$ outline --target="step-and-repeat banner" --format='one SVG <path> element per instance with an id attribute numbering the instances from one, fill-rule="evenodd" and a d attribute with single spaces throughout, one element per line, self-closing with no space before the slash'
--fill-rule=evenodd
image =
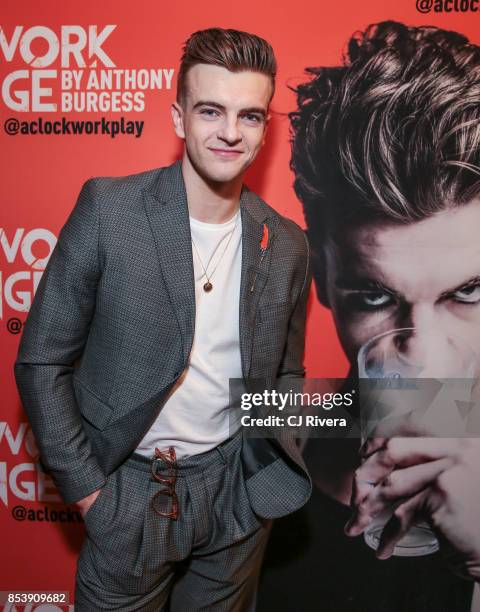
<path id="1" fill-rule="evenodd" d="M 88 177 L 125 175 L 170 164 L 180 156 L 183 147 L 172 129 L 170 107 L 175 95 L 181 47 L 192 31 L 214 26 L 251 31 L 269 40 L 278 59 L 277 85 L 266 144 L 247 175 L 246 183 L 277 210 L 305 227 L 304 211 L 293 189 L 294 176 L 290 168 L 290 123 L 288 114 L 297 108 L 296 87 L 307 79 L 306 67 L 340 65 L 352 34 L 382 20 L 393 20 L 410 25 L 434 25 L 462 33 L 479 44 L 480 11 L 477 0 L 387 0 L 318 2 L 313 0 L 227 3 L 217 0 L 206 2 L 163 2 L 143 0 L 134 3 L 121 0 L 62 2 L 18 2 L 4 0 L 0 9 L 0 129 L 2 178 L 0 185 L 0 364 L 2 408 L 0 418 L 0 514 L 1 520 L 0 589 L 70 591 L 72 604 L 75 566 L 84 533 L 82 517 L 75 507 L 65 505 L 48 475 L 40 468 L 36 443 L 18 396 L 12 369 L 23 324 L 59 232 L 76 201 L 81 186 Z M 306 364 L 309 377 L 341 377 L 347 374 L 348 360 L 341 348 L 330 309 L 323 306 L 312 286 L 307 323 Z M 281 546 L 276 553 L 281 564 Z"/>

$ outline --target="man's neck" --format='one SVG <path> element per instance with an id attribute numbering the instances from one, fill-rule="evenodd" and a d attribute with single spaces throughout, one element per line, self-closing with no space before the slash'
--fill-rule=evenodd
<path id="1" fill-rule="evenodd" d="M 189 213 L 191 217 L 197 220 L 208 223 L 222 223 L 226 222 L 232 218 L 238 210 L 240 197 L 242 186 L 242 177 L 239 177 L 233 181 L 228 183 L 220 183 L 208 182 L 199 175 L 193 167 L 187 155 L 184 155 L 182 162 L 182 172 L 186 190 Z"/>

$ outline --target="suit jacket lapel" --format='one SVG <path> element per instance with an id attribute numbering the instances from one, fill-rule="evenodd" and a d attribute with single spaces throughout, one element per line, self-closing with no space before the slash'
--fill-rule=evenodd
<path id="1" fill-rule="evenodd" d="M 183 343 L 184 359 L 188 359 L 193 341 L 195 318 L 195 289 L 191 237 L 187 197 L 181 170 L 181 163 L 177 162 L 171 166 L 163 169 L 155 186 L 151 191 L 145 192 L 145 207 L 155 241 L 161 269 L 170 299 L 174 307 Z M 242 226 L 242 258 L 239 315 L 239 333 L 243 375 L 248 378 L 251 362 L 251 354 L 256 312 L 261 293 L 267 280 L 276 225 L 278 218 L 258 197 L 245 186 L 243 186 L 240 199 L 240 206 Z M 262 239 L 264 222 L 269 230 L 269 247 L 262 261 L 260 244 Z"/>
<path id="2" fill-rule="evenodd" d="M 180 161 L 162 170 L 158 181 L 152 191 L 145 193 L 145 206 L 155 241 L 161 269 L 166 287 L 171 301 L 174 307 L 183 343 L 184 359 L 188 358 L 193 340 L 195 316 L 195 292 L 192 249 L 188 207 L 186 193 L 182 175 Z"/>
<path id="3" fill-rule="evenodd" d="M 241 279 L 239 313 L 239 323 L 240 345 L 243 375 L 246 379 L 249 375 L 256 312 L 261 294 L 267 280 L 271 257 L 276 224 L 278 220 L 264 203 L 252 192 L 245 185 L 242 190 L 240 202 L 242 225 L 242 256 Z M 261 244 L 264 222 L 267 226 L 269 231 L 269 246 L 261 262 Z"/>

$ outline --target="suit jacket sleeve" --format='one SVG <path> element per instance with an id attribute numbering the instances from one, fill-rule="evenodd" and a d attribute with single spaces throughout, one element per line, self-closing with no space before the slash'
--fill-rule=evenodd
<path id="1" fill-rule="evenodd" d="M 44 468 L 50 473 L 65 502 L 76 502 L 104 485 L 106 478 L 97 461 L 83 427 L 72 384 L 75 360 L 80 357 L 87 339 L 91 319 L 95 308 L 96 288 L 101 273 L 99 263 L 99 210 L 95 195 L 94 179 L 84 183 L 74 208 L 60 232 L 59 237 L 39 284 L 25 324 L 14 368 L 16 382 L 24 408 L 29 418 Z"/>
<path id="2" fill-rule="evenodd" d="M 309 244 L 305 232 L 303 232 L 306 252 L 305 259 L 305 265 L 302 271 L 303 275 L 303 285 L 297 298 L 294 310 L 290 318 L 287 339 L 283 357 L 279 367 L 277 376 L 283 383 L 285 378 L 303 378 L 305 375 L 305 370 L 303 362 L 305 342 L 305 332 L 307 305 L 312 279 Z"/>

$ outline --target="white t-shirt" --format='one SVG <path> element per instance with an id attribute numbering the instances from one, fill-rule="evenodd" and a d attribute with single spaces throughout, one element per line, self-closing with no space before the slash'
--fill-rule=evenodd
<path id="1" fill-rule="evenodd" d="M 229 429 L 229 378 L 242 378 L 242 372 L 239 339 L 239 301 L 242 251 L 241 242 L 241 218 L 239 210 L 233 218 L 226 223 L 218 224 L 205 223 L 190 217 L 191 234 L 196 248 L 192 245 L 195 281 L 196 307 L 195 328 L 193 344 L 188 365 L 176 383 L 157 418 L 138 446 L 134 451 L 149 457 L 153 455 L 155 446 L 162 450 L 174 445 L 178 459 L 210 450 L 233 434 Z M 202 287 L 207 281 L 204 272 L 204 267 L 214 288 L 207 294 Z"/>

